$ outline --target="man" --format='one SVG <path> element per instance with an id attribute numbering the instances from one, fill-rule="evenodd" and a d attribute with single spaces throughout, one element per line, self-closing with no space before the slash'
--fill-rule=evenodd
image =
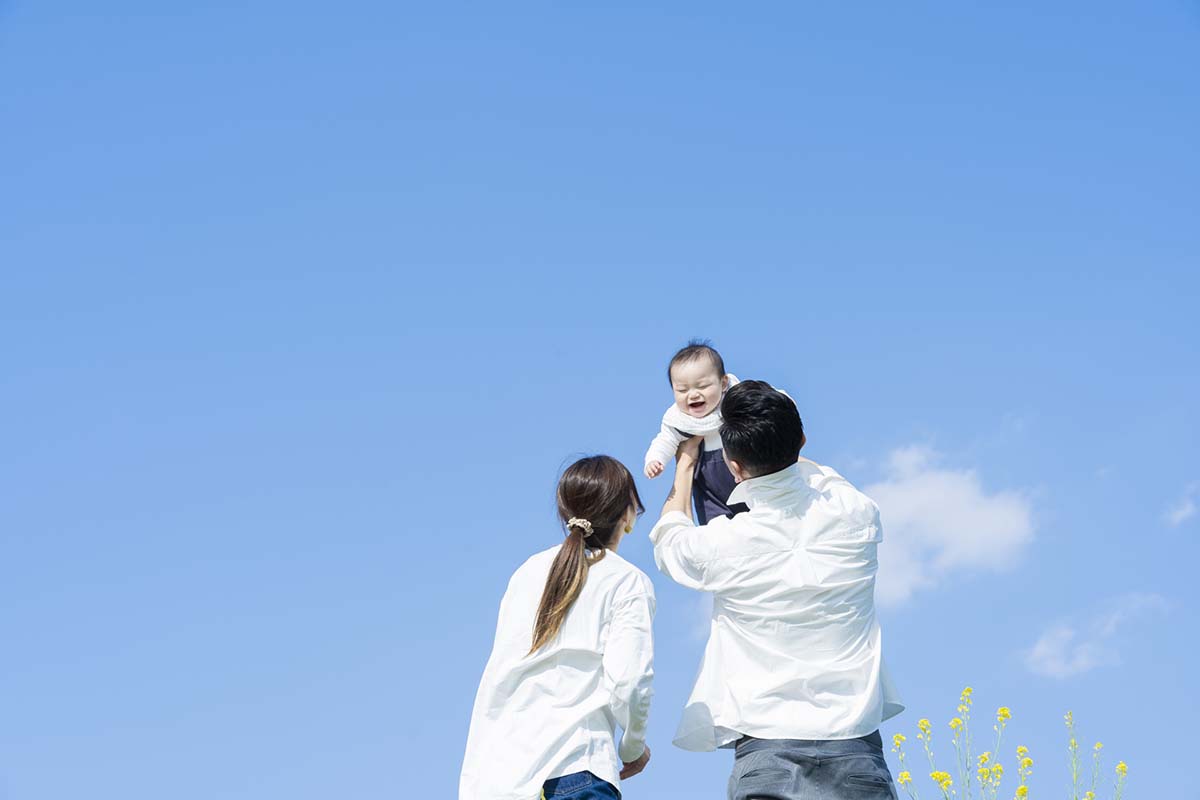
<path id="1" fill-rule="evenodd" d="M 882 536 L 877 506 L 834 471 L 798 456 L 805 440 L 801 418 L 792 399 L 761 381 L 746 381 L 729 389 L 721 405 L 725 459 L 737 483 L 728 503 L 747 503 L 750 511 L 695 527 L 689 503 L 697 443 L 690 440 L 679 449 L 673 487 L 651 537 L 659 570 L 683 586 L 714 594 L 710 634 L 700 671 L 676 735 L 675 744 L 689 750 L 737 749 L 728 798 L 896 798 L 877 727 L 903 710 L 883 664 L 880 629 L 874 607 L 877 549 Z"/>

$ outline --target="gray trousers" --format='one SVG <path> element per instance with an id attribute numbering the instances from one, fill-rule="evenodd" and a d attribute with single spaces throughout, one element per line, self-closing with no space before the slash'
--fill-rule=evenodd
<path id="1" fill-rule="evenodd" d="M 770 740 L 745 737 L 737 743 L 735 761 L 728 789 L 729 800 L 896 800 L 897 796 L 883 752 L 881 735 L 877 731 L 864 737 L 846 740 Z"/>

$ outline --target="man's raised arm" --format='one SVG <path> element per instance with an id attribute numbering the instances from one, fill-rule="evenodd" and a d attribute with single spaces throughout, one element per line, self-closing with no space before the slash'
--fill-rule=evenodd
<path id="1" fill-rule="evenodd" d="M 691 496 L 694 469 L 698 456 L 700 437 L 696 437 L 683 443 L 679 448 L 673 485 L 664 504 L 661 518 L 650 533 L 656 563 L 661 572 L 681 585 L 698 590 L 704 590 L 703 557 L 702 553 L 704 530 L 695 526 L 692 515 Z"/>
<path id="2" fill-rule="evenodd" d="M 684 441 L 679 447 L 676 457 L 676 467 L 673 485 L 664 504 L 661 516 L 665 517 L 670 511 L 677 511 L 685 514 L 692 521 L 691 496 L 695 464 L 698 458 L 699 446 L 702 437 L 697 436 Z"/>

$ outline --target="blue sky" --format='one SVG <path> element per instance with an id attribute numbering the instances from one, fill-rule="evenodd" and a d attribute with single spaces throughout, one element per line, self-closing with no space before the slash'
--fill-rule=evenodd
<path id="1" fill-rule="evenodd" d="M 934 718 L 941 743 L 961 686 L 973 684 L 980 713 L 1011 706 L 1010 743 L 1032 747 L 1037 793 L 1060 796 L 1066 780 L 1061 713 L 1074 710 L 1083 739 L 1130 763 L 1130 797 L 1180 796 L 1180 765 L 1193 757 L 1200 484 L 1197 357 L 1200 7 L 1190 0 L 870 6 L 564 5 L 212 3 L 185 9 L 153 3 L 0 4 L 0 437 L 0 639 L 0 799 L 453 797 L 471 705 L 503 587 L 516 564 L 559 538 L 551 500 L 558 470 L 578 453 L 607 452 L 636 467 L 669 399 L 664 367 L 689 336 L 711 337 L 735 374 L 785 386 L 800 402 L 812 456 L 880 497 L 886 534 L 880 596 L 888 659 L 911 710 L 883 729 L 913 734 L 919 716 Z M 622 552 L 656 579 L 658 656 L 649 770 L 625 786 L 629 799 L 723 797 L 729 754 L 683 754 L 668 743 L 701 654 L 702 600 L 659 578 L 645 537 L 667 488 L 662 479 L 640 483 L 650 511 Z"/>

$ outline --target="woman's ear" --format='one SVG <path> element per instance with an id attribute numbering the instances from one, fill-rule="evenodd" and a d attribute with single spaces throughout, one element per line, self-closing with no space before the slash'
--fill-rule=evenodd
<path id="1" fill-rule="evenodd" d="M 630 504 L 622 520 L 622 529 L 627 528 L 625 527 L 631 528 L 636 524 L 638 515 L 636 507 Z"/>
<path id="2" fill-rule="evenodd" d="M 802 432 L 801 440 L 799 449 L 802 450 L 806 443 L 806 435 Z"/>

